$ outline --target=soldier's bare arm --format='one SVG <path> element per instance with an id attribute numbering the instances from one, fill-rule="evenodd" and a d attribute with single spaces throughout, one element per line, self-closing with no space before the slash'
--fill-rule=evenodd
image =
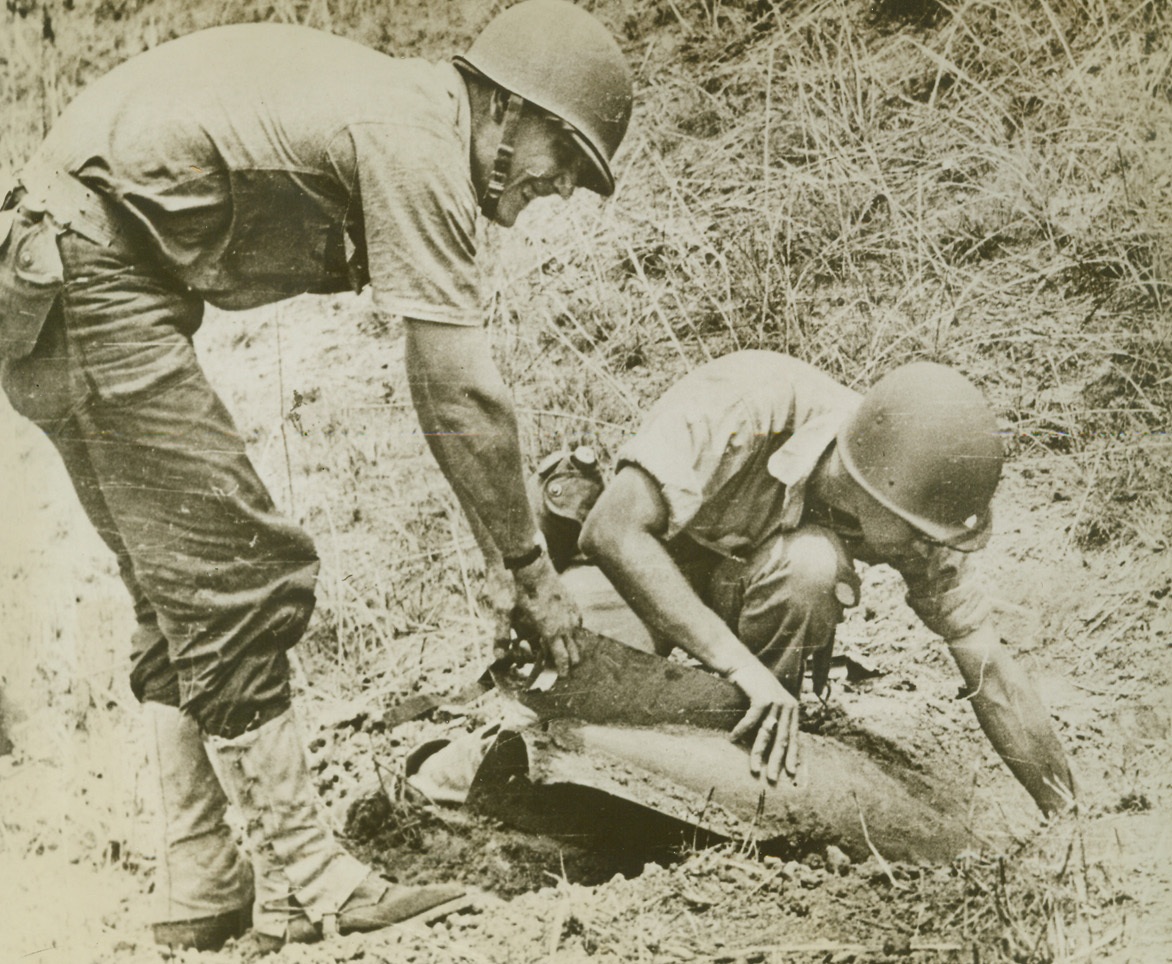
<path id="1" fill-rule="evenodd" d="M 792 774 L 797 766 L 798 701 L 698 596 L 670 556 L 661 538 L 667 529 L 667 507 L 653 478 L 635 466 L 624 466 L 604 492 L 586 520 L 579 545 L 597 563 L 629 605 L 658 638 L 672 641 L 710 668 L 736 682 L 751 700 L 749 710 L 731 734 L 735 740 L 757 728 L 749 763 L 755 775 L 763 770 L 775 782 L 783 767 Z"/>
<path id="2" fill-rule="evenodd" d="M 965 681 L 967 698 L 971 703 L 984 732 L 1007 765 L 1046 815 L 1066 810 L 1074 800 L 1074 783 L 1065 755 L 1053 729 L 1047 712 L 1027 674 L 1003 646 L 993 625 L 987 622 L 976 631 L 949 642 L 950 650 Z"/>
<path id="3" fill-rule="evenodd" d="M 473 524 L 483 549 L 485 532 L 503 559 L 525 560 L 537 542 L 537 528 L 526 496 L 515 414 L 511 400 L 493 360 L 483 329 L 407 320 L 407 369 L 415 408 L 431 450 Z M 514 622 L 519 634 L 533 641 L 553 661 L 559 673 L 566 673 L 578 660 L 573 631 L 581 623 L 578 609 L 563 588 L 545 553 L 514 570 Z M 495 566 L 496 555 L 485 562 Z"/>

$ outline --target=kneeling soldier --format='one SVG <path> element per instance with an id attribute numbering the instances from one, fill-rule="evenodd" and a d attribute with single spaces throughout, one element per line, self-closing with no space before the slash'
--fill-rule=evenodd
<path id="1" fill-rule="evenodd" d="M 618 452 L 616 475 L 586 517 L 579 543 L 657 640 L 677 645 L 742 688 L 751 704 L 734 737 L 756 730 L 749 766 L 774 781 L 797 768 L 798 696 L 808 662 L 816 692 L 825 685 L 837 625 L 860 594 L 854 561 L 893 566 L 906 580 L 908 602 L 926 626 L 946 640 L 981 726 L 1004 761 L 1047 815 L 1071 803 L 1073 782 L 1062 750 L 1031 683 L 1001 643 L 987 596 L 971 571 L 967 554 L 986 544 L 1003 457 L 992 414 L 978 389 L 956 371 L 934 363 L 913 363 L 892 371 L 862 397 L 800 360 L 765 351 L 743 351 L 714 360 L 684 377 L 657 401 L 639 431 Z"/>

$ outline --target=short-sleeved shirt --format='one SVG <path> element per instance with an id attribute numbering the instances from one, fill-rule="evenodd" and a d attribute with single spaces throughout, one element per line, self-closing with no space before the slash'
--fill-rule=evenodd
<path id="1" fill-rule="evenodd" d="M 860 395 L 799 359 L 768 351 L 742 351 L 727 355 L 699 367 L 672 386 L 652 407 L 640 429 L 618 452 L 617 466 L 636 465 L 655 480 L 669 513 L 665 541 L 686 538 L 724 555 L 746 558 L 767 539 L 815 520 L 837 532 L 850 556 L 869 562 L 886 561 L 868 557 L 857 528 L 809 498 L 808 484 L 819 462 L 834 445 L 838 429 L 860 404 Z M 977 629 L 990 615 L 989 599 L 964 553 L 938 546 L 915 560 L 890 560 L 908 585 L 907 601 L 930 629 L 949 640 Z"/>
<path id="2" fill-rule="evenodd" d="M 294 25 L 248 24 L 202 30 L 132 58 L 87 88 L 64 113 L 26 169 L 26 182 L 50 173 L 73 174 L 109 198 L 143 228 L 164 268 L 215 306 L 243 309 L 305 292 L 339 291 L 371 281 L 376 306 L 389 313 L 441 323 L 476 325 L 482 318 L 479 277 L 475 264 L 478 205 L 470 170 L 470 119 L 466 88 L 454 66 L 393 58 L 343 38 Z"/>

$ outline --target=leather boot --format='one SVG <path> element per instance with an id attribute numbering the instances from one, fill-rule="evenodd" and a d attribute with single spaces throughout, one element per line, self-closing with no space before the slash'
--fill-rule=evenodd
<path id="1" fill-rule="evenodd" d="M 233 832 L 224 819 L 228 803 L 209 761 L 196 722 L 175 707 L 149 702 L 144 705 L 148 720 L 148 747 L 158 787 L 159 841 L 155 888 L 158 905 L 152 930 L 157 943 L 173 947 L 215 951 L 231 938 L 240 936 L 250 925 L 253 896 L 252 871 L 235 846 Z"/>
<path id="2" fill-rule="evenodd" d="M 261 950 L 274 950 L 284 943 L 314 941 L 331 934 L 375 930 L 416 916 L 463 895 L 462 887 L 445 885 L 419 888 L 391 885 L 341 848 L 328 825 L 311 778 L 293 709 L 234 740 L 205 735 L 205 744 L 225 792 L 243 817 L 257 875 L 257 898 L 252 919 Z"/>

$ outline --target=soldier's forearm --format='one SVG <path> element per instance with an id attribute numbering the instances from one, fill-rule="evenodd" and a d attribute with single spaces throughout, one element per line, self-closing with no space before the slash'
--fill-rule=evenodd
<path id="1" fill-rule="evenodd" d="M 595 531 L 596 540 L 583 546 L 632 609 L 657 637 L 677 645 L 715 671 L 726 675 L 756 659 L 719 616 L 699 598 L 659 540 L 649 533 L 637 531 L 614 534 L 613 538 L 598 539 Z"/>
<path id="2" fill-rule="evenodd" d="M 668 508 L 654 478 L 636 466 L 624 466 L 601 495 L 585 521 L 579 545 L 595 561 L 627 603 L 657 638 L 682 648 L 710 668 L 726 675 L 756 660 L 751 653 L 713 610 L 704 604 L 671 557 L 661 538 L 667 527 Z"/>
<path id="3" fill-rule="evenodd" d="M 521 555 L 533 546 L 536 536 L 536 526 L 526 497 L 517 428 L 512 405 L 483 339 L 456 332 L 435 331 L 437 325 L 420 328 L 417 322 L 408 328 L 408 369 L 414 405 L 431 450 L 457 495 L 489 564 L 504 556 Z"/>
<path id="4" fill-rule="evenodd" d="M 1052 727 L 1048 714 L 1024 669 L 1016 663 L 1002 645 L 992 626 L 986 626 L 967 637 L 950 642 L 950 648 L 965 681 L 967 694 L 983 731 L 1006 764 L 1044 813 L 1051 814 L 1065 810 L 1074 799 L 1074 784 L 1065 754 Z"/>
<path id="5" fill-rule="evenodd" d="M 503 557 L 488 529 L 481 520 L 475 505 L 468 501 L 465 493 L 460 489 L 454 489 L 475 540 L 482 554 L 486 570 L 492 569 L 503 566 Z"/>
<path id="6" fill-rule="evenodd" d="M 535 542 L 536 530 L 525 494 L 515 427 L 506 419 L 494 418 L 474 408 L 464 413 L 456 413 L 449 407 L 445 417 L 424 424 L 430 449 L 455 491 L 487 563 L 491 564 L 503 557 L 524 554 Z"/>

